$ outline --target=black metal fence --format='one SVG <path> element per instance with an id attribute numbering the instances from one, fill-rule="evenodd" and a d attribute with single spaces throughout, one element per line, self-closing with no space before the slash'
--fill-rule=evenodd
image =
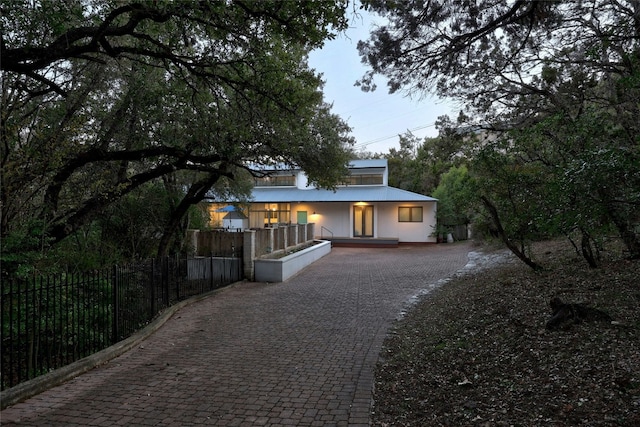
<path id="1" fill-rule="evenodd" d="M 225 286 L 243 279 L 242 257 L 235 252 L 224 256 L 189 258 L 172 257 L 132 264 L 116 266 L 110 269 L 79 274 L 62 274 L 36 278 L 29 281 L 3 281 L 1 292 L 2 324 L 0 340 L 1 350 L 1 386 L 3 390 L 90 355 L 128 337 L 146 325 L 163 309 L 181 300 Z"/>

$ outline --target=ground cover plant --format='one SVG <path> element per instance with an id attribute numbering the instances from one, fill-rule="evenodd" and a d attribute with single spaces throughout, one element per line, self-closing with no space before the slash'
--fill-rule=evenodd
<path id="1" fill-rule="evenodd" d="M 640 310 L 640 261 L 623 259 L 617 251 L 606 251 L 601 269 L 589 269 L 568 242 L 546 242 L 533 248 L 545 270 L 537 273 L 505 252 L 492 252 L 490 259 L 500 261 L 459 274 L 438 290 L 425 297 L 398 322 L 385 342 L 376 371 L 372 425 L 380 426 L 640 426 Z M 550 301 L 556 297 L 566 302 L 577 303 L 606 312 L 614 320 L 566 321 L 551 331 L 545 327 L 551 316 Z"/>

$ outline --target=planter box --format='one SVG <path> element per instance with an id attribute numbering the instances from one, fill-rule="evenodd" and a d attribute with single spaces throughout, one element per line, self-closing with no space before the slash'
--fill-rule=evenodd
<path id="1" fill-rule="evenodd" d="M 308 248 L 277 259 L 257 259 L 254 261 L 255 277 L 255 281 L 260 282 L 281 282 L 286 280 L 317 260 L 330 253 L 331 249 L 331 242 L 327 241 L 316 241 L 316 244 Z"/>

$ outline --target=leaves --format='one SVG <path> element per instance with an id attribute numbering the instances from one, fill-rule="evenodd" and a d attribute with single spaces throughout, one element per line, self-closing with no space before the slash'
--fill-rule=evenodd
<path id="1" fill-rule="evenodd" d="M 344 2 L 234 2 L 165 1 L 134 3 L 105 0 L 76 0 L 68 1 L 1 2 L 3 91 L 1 131 L 2 199 L 2 237 L 24 234 L 23 228 L 33 220 L 43 224 L 43 233 L 54 245 L 105 217 L 117 201 L 153 190 L 158 184 L 179 174 L 180 190 L 171 196 L 173 210 L 158 227 L 174 234 L 190 204 L 196 204 L 218 180 L 246 179 L 248 165 L 264 162 L 288 162 L 306 170 L 312 181 L 328 187 L 335 185 L 347 163 L 348 127 L 322 103 L 321 78 L 308 68 L 305 58 L 310 48 L 321 45 L 325 38 L 344 27 Z M 229 185 L 227 192 L 242 186 Z"/>
<path id="2" fill-rule="evenodd" d="M 475 195 L 474 186 L 468 173 L 467 167 L 463 165 L 459 167 L 452 166 L 447 173 L 442 175 L 438 186 L 432 194 L 434 198 L 438 199 L 438 207 L 437 216 L 439 224 L 444 225 L 467 224 L 470 220 L 472 210 L 471 206 L 476 202 Z"/>
<path id="3" fill-rule="evenodd" d="M 639 168 L 638 141 L 640 117 L 638 71 L 640 52 L 637 2 L 602 0 L 578 2 L 455 2 L 445 1 L 397 3 L 371 0 L 364 2 L 365 7 L 386 17 L 390 23 L 374 30 L 369 39 L 358 46 L 363 59 L 371 68 L 361 82 L 366 87 L 374 87 L 373 76 L 378 73 L 388 78 L 390 91 L 404 90 L 411 94 L 429 92 L 461 102 L 467 113 L 455 130 L 472 141 L 474 133 L 484 129 L 489 137 L 486 141 L 475 141 L 474 161 L 470 168 L 486 201 L 496 210 L 491 216 L 494 224 L 499 217 L 506 242 L 515 241 L 523 248 L 533 240 L 561 234 L 580 233 L 595 244 L 614 227 L 627 246 L 630 256 L 640 258 L 640 243 L 637 195 L 640 183 L 628 173 Z M 451 122 L 443 120 L 440 124 L 442 141 L 449 140 L 455 154 L 456 132 L 446 134 Z"/>
<path id="4" fill-rule="evenodd" d="M 620 261 L 619 246 L 610 245 L 610 255 L 601 272 L 585 271 L 567 243 L 556 241 L 534 245 L 535 255 L 552 268 L 538 274 L 507 258 L 503 251 L 497 254 L 486 248 L 477 270 L 458 276 L 424 299 L 396 325 L 393 334 L 384 341 L 383 358 L 376 367 L 373 425 L 396 425 L 411 426 L 434 425 L 573 425 L 632 426 L 640 420 L 640 410 L 637 405 L 640 394 L 640 356 L 637 351 L 640 322 L 637 306 L 640 302 L 636 284 L 640 266 L 637 261 Z M 599 322 L 569 323 L 561 331 L 549 332 L 543 328 L 550 316 L 549 299 L 558 295 L 573 302 L 582 302 L 607 312 L 625 326 Z"/>

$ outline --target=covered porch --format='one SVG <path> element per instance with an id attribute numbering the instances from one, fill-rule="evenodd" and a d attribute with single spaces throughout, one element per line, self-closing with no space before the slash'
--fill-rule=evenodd
<path id="1" fill-rule="evenodd" d="M 399 246 L 399 239 L 391 237 L 385 238 L 361 237 L 344 237 L 322 236 L 321 239 L 330 241 L 333 247 L 357 247 L 380 248 L 395 248 Z"/>

